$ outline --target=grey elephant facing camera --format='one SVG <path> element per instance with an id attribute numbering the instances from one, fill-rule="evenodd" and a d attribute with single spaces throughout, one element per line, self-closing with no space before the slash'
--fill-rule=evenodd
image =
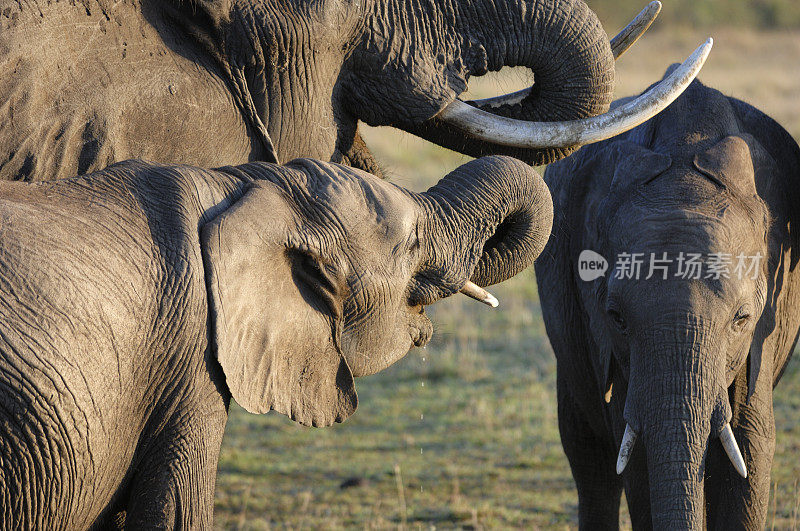
<path id="1" fill-rule="evenodd" d="M 380 371 L 431 338 L 432 328 L 423 307 L 459 291 L 469 279 L 482 286 L 500 282 L 529 266 L 544 246 L 551 227 L 552 205 L 545 183 L 525 164 L 502 156 L 466 163 L 422 195 L 407 191 L 358 170 L 304 159 L 283 166 L 261 163 L 211 170 L 128 161 L 83 177 L 44 183 L 0 182 L 0 520 L 3 528 L 74 529 L 99 527 L 211 529 L 216 468 L 230 397 L 251 412 L 279 411 L 306 425 L 323 426 L 346 419 L 358 405 L 353 378 Z"/>
<path id="2" fill-rule="evenodd" d="M 800 283 L 798 238 L 800 207 L 800 147 L 780 125 L 753 107 L 696 82 L 662 114 L 621 137 L 582 149 L 573 157 L 548 168 L 545 178 L 553 194 L 555 212 L 554 233 L 536 267 L 545 323 L 557 358 L 559 429 L 578 490 L 580 524 L 583 529 L 618 529 L 620 496 L 624 486 L 634 529 L 764 529 L 775 440 L 772 392 L 790 358 L 800 328 Z M 603 275 L 603 259 L 610 268 Z"/>

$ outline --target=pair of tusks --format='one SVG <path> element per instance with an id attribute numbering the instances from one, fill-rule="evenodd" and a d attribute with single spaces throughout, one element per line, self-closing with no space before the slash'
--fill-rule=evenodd
<path id="1" fill-rule="evenodd" d="M 705 62 L 713 45 L 713 39 L 709 38 L 705 43 L 696 49 L 694 53 L 667 77 L 645 94 L 602 115 L 578 120 L 559 122 L 531 122 L 499 116 L 482 110 L 457 99 L 452 102 L 438 114 L 437 118 L 458 128 L 483 141 L 513 147 L 529 149 L 566 148 L 594 143 L 619 135 L 649 120 L 670 105 L 688 87 L 698 74 Z M 650 26 L 660 11 L 662 3 L 655 1 L 649 4 L 636 18 L 611 41 L 614 57 L 618 58 L 628 50 Z M 472 102 L 478 105 L 491 107 L 519 103 L 531 92 L 530 88 L 510 94 Z"/>
<path id="2" fill-rule="evenodd" d="M 746 478 L 748 474 L 745 463 L 737 443 L 734 437 L 730 424 L 726 423 L 721 432 L 719 438 L 728 457 L 737 472 L 741 477 Z M 616 471 L 618 475 L 622 474 L 626 467 L 630 457 L 637 438 L 635 431 L 627 423 L 621 444 L 616 467 Z"/>

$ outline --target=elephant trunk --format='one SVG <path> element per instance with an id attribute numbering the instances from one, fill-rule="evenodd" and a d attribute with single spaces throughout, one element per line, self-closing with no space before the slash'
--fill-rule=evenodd
<path id="1" fill-rule="evenodd" d="M 657 529 L 703 529 L 705 525 L 704 473 L 709 441 L 720 436 L 731 417 L 731 411 L 723 379 L 725 355 L 720 356 L 709 340 L 701 320 L 689 319 L 690 326 L 679 332 L 658 333 L 648 340 L 645 347 L 631 353 L 631 374 L 625 408 L 625 420 L 644 445 L 649 477 L 651 511 L 653 527 Z"/>
<path id="2" fill-rule="evenodd" d="M 656 423 L 649 426 L 643 435 L 648 465 L 652 521 L 654 529 L 704 529 L 704 483 L 703 479 L 709 427 L 701 418 L 706 416 L 700 411 L 695 412 L 683 405 L 675 404 L 660 411 Z"/>
<path id="3" fill-rule="evenodd" d="M 486 70 L 496 71 L 505 66 L 523 66 L 531 70 L 535 77 L 535 84 L 521 101 L 503 105 L 475 102 L 476 107 L 496 115 L 536 122 L 570 121 L 598 115 L 607 111 L 613 96 L 615 76 L 614 60 L 607 36 L 596 16 L 582 0 L 539 0 L 530 4 L 507 0 L 493 3 L 491 10 L 482 3 L 465 3 L 463 18 L 472 26 L 464 30 L 470 37 L 469 56 L 475 58 L 476 48 L 485 54 L 485 62 L 466 61 L 472 75 L 482 75 Z M 518 148 L 478 139 L 438 117 L 411 128 L 410 132 L 443 146 L 475 157 L 490 154 L 504 154 L 538 165 L 551 163 L 570 154 L 575 147 L 535 149 Z"/>
<path id="4" fill-rule="evenodd" d="M 553 216 L 552 200 L 549 191 L 541 177 L 531 168 L 520 161 L 506 157 L 498 156 L 474 160 L 453 171 L 420 197 L 427 213 L 425 224 L 428 245 L 425 262 L 417 276 L 421 279 L 436 279 L 435 283 L 421 283 L 440 292 L 429 293 L 427 299 L 437 299 L 460 290 L 468 279 L 481 287 L 501 282 L 515 275 L 530 265 L 541 252 L 549 238 Z"/>

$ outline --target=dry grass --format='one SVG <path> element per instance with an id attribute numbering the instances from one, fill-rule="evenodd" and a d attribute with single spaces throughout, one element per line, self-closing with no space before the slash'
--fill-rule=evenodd
<path id="1" fill-rule="evenodd" d="M 304 429 L 277 415 L 255 416 L 233 407 L 221 457 L 217 493 L 217 527 L 234 529 L 303 528 L 536 528 L 563 529 L 576 527 L 577 498 L 557 430 L 553 357 L 543 327 L 533 271 L 529 271 L 494 289 L 503 306 L 495 312 L 457 296 L 430 309 L 437 328 L 433 343 L 380 374 L 358 381 L 360 409 L 346 424 L 323 430 Z M 760 33 L 723 30 L 711 32 L 717 44 L 701 77 L 704 82 L 757 105 L 784 124 L 797 138 L 800 134 L 800 33 Z M 800 368 L 794 362 L 774 394 L 778 434 L 768 529 L 796 529 L 800 520 L 800 461 Z M 365 137 L 396 182 L 420 191 L 468 159 L 393 130 L 366 128 Z M 619 96 L 637 93 L 659 78 L 670 63 L 684 58 L 708 35 L 702 31 L 651 34 L 619 62 Z M 485 96 L 524 87 L 529 78 L 525 72 L 511 71 L 472 81 L 473 96 Z"/>
<path id="2" fill-rule="evenodd" d="M 800 139 L 800 31 L 756 32 L 752 30 L 718 29 L 714 30 L 680 30 L 648 34 L 618 61 L 616 96 L 623 97 L 640 93 L 654 82 L 660 80 L 669 65 L 683 60 L 710 35 L 715 39 L 714 48 L 699 78 L 706 84 L 754 105 L 774 118 L 796 137 Z M 398 184 L 413 187 L 427 187 L 447 171 L 467 161 L 468 157 L 441 149 L 415 137 L 393 129 L 364 127 L 364 135 L 370 146 Z M 531 77 L 524 69 L 507 69 L 471 80 L 469 91 L 463 98 L 480 98 L 521 89 L 529 85 Z"/>

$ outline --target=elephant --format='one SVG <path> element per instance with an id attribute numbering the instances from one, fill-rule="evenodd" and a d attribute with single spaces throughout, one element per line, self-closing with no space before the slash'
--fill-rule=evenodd
<path id="1" fill-rule="evenodd" d="M 663 95 L 651 95 L 637 106 L 637 113 L 607 114 L 614 86 L 614 59 L 637 39 L 656 15 L 661 4 L 653 2 L 644 15 L 610 43 L 594 13 L 580 0 L 483 0 L 465 3 L 440 0 L 215 0 L 0 0 L 0 180 L 51 180 L 98 171 L 112 163 L 132 158 L 205 167 L 240 164 L 255 161 L 278 162 L 307 157 L 342 163 L 380 175 L 381 169 L 358 132 L 358 122 L 396 127 L 473 156 L 503 154 L 538 163 L 550 162 L 574 150 L 576 145 L 614 134 L 617 126 L 632 127 L 631 116 L 640 123 L 664 105 Z M 527 66 L 536 73 L 534 90 L 467 105 L 456 98 L 465 90 L 470 76 L 498 70 L 506 65 Z M 471 116 L 521 119 L 511 126 L 527 125 L 524 143 L 497 136 L 483 126 L 463 130 Z M 686 85 L 676 77 L 667 91 L 673 99 Z M 463 104 L 448 120 L 440 117 L 453 104 Z M 534 135 L 559 130 L 529 145 Z M 691 63 L 692 70 L 700 70 L 704 56 Z"/>
<path id="2" fill-rule="evenodd" d="M 433 329 L 424 307 L 459 291 L 468 281 L 484 287 L 505 280 L 530 265 L 545 245 L 552 224 L 552 201 L 541 177 L 522 161 L 498 155 L 474 160 L 451 172 L 425 193 L 413 193 L 355 168 L 303 158 L 281 166 L 262 161 L 210 170 L 131 159 L 87 175 L 52 182 L 0 182 L 0 491 L 0 527 L 29 529 L 132 528 L 211 528 L 217 461 L 231 398 L 251 413 L 277 411 L 304 425 L 321 426 L 343 421 L 357 409 L 354 378 L 378 372 L 430 340 Z"/>
<path id="3" fill-rule="evenodd" d="M 695 81 L 665 112 L 622 136 L 586 148 L 547 169 L 545 179 L 553 195 L 555 215 L 553 234 L 535 268 L 546 329 L 556 357 L 559 431 L 578 491 L 580 528 L 587 529 L 618 529 L 621 493 L 624 489 L 634 529 L 764 529 L 776 435 L 771 395 L 794 351 L 800 325 L 800 283 L 798 235 L 800 228 L 800 149 L 794 139 L 774 120 L 752 106 Z"/>

